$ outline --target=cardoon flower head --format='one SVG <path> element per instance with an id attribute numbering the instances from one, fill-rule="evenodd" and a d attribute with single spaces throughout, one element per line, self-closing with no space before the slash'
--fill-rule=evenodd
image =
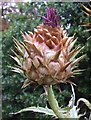
<path id="1" fill-rule="evenodd" d="M 67 82 L 72 82 L 68 79 L 71 77 L 72 77 L 80 71 L 75 69 L 78 67 L 74 66 L 84 57 L 82 56 L 78 58 L 75 58 L 76 56 L 80 51 L 79 46 L 73 49 L 76 39 L 74 41 L 74 36 L 70 37 L 68 37 L 66 32 L 60 24 L 60 18 L 59 18 L 57 10 L 56 10 L 53 8 L 48 8 L 46 12 L 46 16 L 41 18 L 43 19 L 43 24 L 38 25 L 35 29 L 34 27 L 34 33 L 30 32 L 22 34 L 24 41 L 25 42 L 18 42 L 16 39 L 15 42 L 16 48 L 18 52 L 16 55 L 16 57 L 12 57 L 17 61 L 19 67 L 15 68 L 14 67 L 14 71 L 21 73 L 21 72 L 25 74 L 27 79 L 25 81 L 23 85 L 23 87 L 25 87 L 32 83 L 36 83 L 40 85 L 49 85 L 58 84 L 62 82 L 64 83 Z"/>

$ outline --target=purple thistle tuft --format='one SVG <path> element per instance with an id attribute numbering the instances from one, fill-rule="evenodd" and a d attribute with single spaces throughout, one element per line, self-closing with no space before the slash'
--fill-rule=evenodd
<path id="1" fill-rule="evenodd" d="M 60 19 L 58 15 L 58 11 L 56 9 L 52 8 L 48 8 L 46 12 L 46 17 L 42 16 L 44 26 L 45 25 L 46 25 L 54 27 L 60 26 Z"/>

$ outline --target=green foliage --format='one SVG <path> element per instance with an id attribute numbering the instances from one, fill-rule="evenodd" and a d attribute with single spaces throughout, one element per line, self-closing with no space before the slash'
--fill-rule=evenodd
<path id="1" fill-rule="evenodd" d="M 3 111 L 2 109 L 3 115 L 3 120 L 10 118 L 14 119 L 16 117 L 17 120 L 27 120 L 31 115 L 31 118 L 35 118 L 39 120 L 44 119 L 40 115 L 36 115 L 34 112 L 33 114 L 29 112 L 29 114 L 27 113 L 21 114 L 17 116 L 12 117 L 14 116 L 9 115 L 9 113 L 18 111 L 19 110 L 23 108 L 25 108 L 29 106 L 35 106 L 39 105 L 42 106 L 46 106 L 47 102 L 47 97 L 46 99 L 42 96 L 41 98 L 40 94 L 44 92 L 42 87 L 41 86 L 37 87 L 33 85 L 31 85 L 25 89 L 22 90 L 21 87 L 25 79 L 24 76 L 14 73 L 11 70 L 8 66 L 14 66 L 15 62 L 11 59 L 9 55 L 13 55 L 11 49 L 15 50 L 14 49 L 13 36 L 17 39 L 22 41 L 21 31 L 22 32 L 33 31 L 33 30 L 39 23 L 43 23 L 39 15 L 44 15 L 45 11 L 48 6 L 57 8 L 60 15 L 61 21 L 61 23 L 67 31 L 69 36 L 74 35 L 72 34 L 76 33 L 75 38 L 78 37 L 78 40 L 76 44 L 80 44 L 80 47 L 85 46 L 84 50 L 79 54 L 86 54 L 86 58 L 79 63 L 79 68 L 84 69 L 86 70 L 81 74 L 72 79 L 77 85 L 76 90 L 76 97 L 77 99 L 81 97 L 83 97 L 89 100 L 90 94 L 90 88 L 89 83 L 90 79 L 91 67 L 90 69 L 91 57 L 91 40 L 86 39 L 90 36 L 89 33 L 83 32 L 85 28 L 79 25 L 85 20 L 90 20 L 84 14 L 81 10 L 82 8 L 80 4 L 81 3 L 59 3 L 55 2 L 54 4 L 53 2 L 47 3 L 39 2 L 33 3 L 18 3 L 18 8 L 20 12 L 18 13 L 11 13 L 7 15 L 6 14 L 6 19 L 10 19 L 10 25 L 8 30 L 3 32 L 2 41 L 2 68 L 3 79 L 2 80 L 2 85 L 3 99 L 2 97 L 3 103 Z M 68 102 L 65 98 L 65 97 L 69 99 L 70 99 L 70 88 L 68 85 L 62 84 L 60 86 L 62 90 L 62 95 L 59 95 L 59 94 L 55 86 L 56 97 L 58 98 L 60 105 L 68 104 Z M 63 101 L 65 100 L 65 104 Z M 87 3 L 83 3 L 86 4 L 87 6 Z"/>
<path id="2" fill-rule="evenodd" d="M 74 88 L 71 84 L 72 93 L 71 98 L 68 105 L 65 107 L 60 107 L 58 104 L 58 102 L 55 97 L 52 87 L 52 85 L 50 85 L 48 89 L 48 96 L 47 94 L 48 100 L 49 105 L 50 103 L 51 109 L 50 109 L 46 106 L 47 107 L 42 107 L 36 106 L 38 107 L 33 106 L 22 109 L 19 111 L 15 113 L 10 113 L 16 115 L 20 113 L 25 112 L 31 111 L 39 113 L 44 113 L 45 115 L 49 115 L 55 117 L 55 118 L 59 118 L 59 119 L 61 118 L 63 120 L 63 119 L 70 120 L 71 118 L 76 119 L 74 118 L 78 119 L 82 118 L 81 117 L 85 115 L 86 114 L 80 114 L 79 102 L 81 101 L 85 103 L 87 107 L 91 110 L 91 103 L 87 100 L 84 98 L 80 98 L 77 102 L 75 106 L 75 93 Z M 91 119 L 91 113 L 90 111 L 89 120 Z"/>

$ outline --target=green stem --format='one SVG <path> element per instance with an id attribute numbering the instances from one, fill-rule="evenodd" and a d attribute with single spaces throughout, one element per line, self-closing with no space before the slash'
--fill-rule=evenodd
<path id="1" fill-rule="evenodd" d="M 65 118 L 63 114 L 64 113 L 62 113 L 58 110 L 60 110 L 60 108 L 56 99 L 54 95 L 54 93 L 52 89 L 52 85 L 50 85 L 48 89 L 48 101 L 51 108 L 54 112 L 58 118 L 62 120 L 64 118 Z"/>

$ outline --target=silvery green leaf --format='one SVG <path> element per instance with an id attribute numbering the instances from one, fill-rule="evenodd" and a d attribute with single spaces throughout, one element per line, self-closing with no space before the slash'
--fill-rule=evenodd
<path id="1" fill-rule="evenodd" d="M 89 120 L 91 120 L 91 111 L 90 113 Z"/>
<path id="2" fill-rule="evenodd" d="M 69 102 L 68 107 L 73 107 L 75 102 L 75 94 L 74 89 L 72 83 L 71 85 L 72 93 L 71 98 Z"/>
<path id="3" fill-rule="evenodd" d="M 79 118 L 78 114 L 79 110 L 79 108 L 78 110 L 76 106 L 73 106 L 71 110 L 69 111 L 70 117 L 71 118 Z"/>
<path id="4" fill-rule="evenodd" d="M 79 116 L 78 114 L 79 118 L 85 115 L 87 113 L 85 112 L 84 114 L 79 114 Z"/>
<path id="5" fill-rule="evenodd" d="M 87 100 L 84 98 L 80 98 L 77 102 L 77 106 L 78 106 L 80 101 L 83 101 L 90 110 L 91 110 L 91 103 Z"/>
<path id="6" fill-rule="evenodd" d="M 37 112 L 47 114 L 45 115 L 50 115 L 56 117 L 56 116 L 52 110 L 46 107 L 47 108 L 40 107 L 36 107 L 35 106 L 31 107 L 25 108 L 15 113 L 10 113 L 12 114 L 16 114 L 29 111 Z"/>

